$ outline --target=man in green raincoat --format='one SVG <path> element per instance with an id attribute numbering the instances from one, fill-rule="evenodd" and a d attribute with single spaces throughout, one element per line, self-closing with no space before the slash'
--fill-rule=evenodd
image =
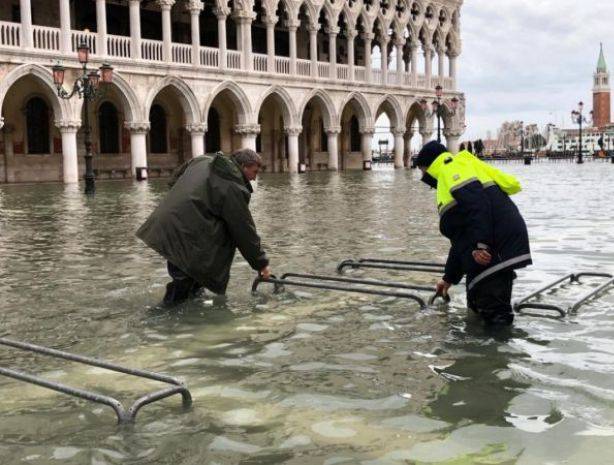
<path id="1" fill-rule="evenodd" d="M 212 156 L 196 157 L 186 164 L 179 173 L 170 191 L 155 210 L 137 232 L 137 237 L 168 260 L 168 271 L 173 281 L 167 285 L 164 304 L 178 303 L 196 295 L 204 287 L 217 294 L 224 294 L 228 285 L 231 265 L 237 248 L 252 268 L 266 278 L 270 277 L 269 261 L 264 251 L 248 206 L 253 190 L 249 181 L 255 180 L 261 166 L 261 157 L 249 148 L 234 153 L 229 157 L 219 153 Z"/>

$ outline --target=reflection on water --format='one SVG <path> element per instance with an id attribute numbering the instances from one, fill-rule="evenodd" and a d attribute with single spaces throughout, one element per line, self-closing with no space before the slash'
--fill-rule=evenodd
<path id="1" fill-rule="evenodd" d="M 495 464 L 608 463 L 614 456 L 614 389 L 611 382 L 614 371 L 612 295 L 583 307 L 579 315 L 563 322 L 522 317 L 508 334 L 488 334 L 465 310 L 462 288 L 457 289 L 451 307 L 419 310 L 414 303 L 394 299 L 302 289 L 273 296 L 265 286 L 257 297 L 248 292 L 254 275 L 242 258 L 236 260 L 227 299 L 208 296 L 170 311 L 158 308 L 167 278 L 163 261 L 137 241 L 133 233 L 165 193 L 165 183 L 100 182 L 96 198 L 85 198 L 77 188 L 56 185 L 4 186 L 0 191 L 0 334 L 183 377 L 193 392 L 194 408 L 185 414 L 175 398 L 144 408 L 134 428 L 116 428 L 111 410 L 0 378 L 0 463 L 65 464 L 332 464 L 483 463 Z M 251 206 L 275 270 L 332 273 L 340 259 L 363 256 L 443 261 L 448 246 L 438 233 L 432 193 L 418 182 L 417 174 L 397 170 L 366 173 L 316 173 L 293 177 L 270 175 L 261 178 Z M 515 293 L 517 298 L 558 275 L 574 270 L 614 269 L 614 224 L 608 203 L 614 191 L 610 181 L 611 165 L 589 162 L 583 166 L 567 164 L 507 165 L 521 179 L 526 191 L 516 197 L 530 227 L 536 266 L 522 272 Z M 107 393 L 128 400 L 159 387 L 156 383 L 0 348 L 0 364 L 37 373 L 54 380 Z M 353 270 L 352 275 L 431 284 L 433 276 Z M 572 284 L 546 298 L 569 304 L 587 288 Z"/>

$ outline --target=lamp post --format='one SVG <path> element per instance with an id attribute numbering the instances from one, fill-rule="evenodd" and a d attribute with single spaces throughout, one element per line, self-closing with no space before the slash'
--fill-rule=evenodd
<path id="1" fill-rule="evenodd" d="M 577 162 L 579 164 L 583 164 L 582 141 L 582 124 L 584 123 L 588 124 L 590 121 L 585 118 L 583 114 L 584 103 L 582 101 L 578 103 L 578 110 L 572 110 L 571 115 L 572 122 L 579 125 L 579 146 Z M 591 115 L 593 113 L 591 110 Z"/>
<path id="2" fill-rule="evenodd" d="M 70 92 L 66 91 L 63 86 L 65 73 L 66 68 L 57 63 L 52 69 L 54 84 L 56 85 L 58 96 L 63 99 L 69 99 L 76 95 L 80 98 L 83 98 L 84 116 L 85 169 L 85 194 L 95 194 L 95 176 L 93 170 L 91 133 L 89 121 L 89 102 L 99 97 L 101 93 L 100 83 L 111 83 L 113 78 L 113 68 L 107 64 L 100 66 L 99 71 L 86 69 L 89 61 L 89 46 L 84 43 L 80 43 L 77 49 L 78 58 L 79 62 L 82 66 L 82 75 L 76 79 Z"/>
<path id="3" fill-rule="evenodd" d="M 428 105 L 426 99 L 422 99 L 420 102 L 422 109 L 425 113 L 426 117 L 429 118 L 436 114 L 437 118 L 437 142 L 441 144 L 441 122 L 445 114 L 445 108 L 442 104 L 443 88 L 440 84 L 435 87 L 436 95 L 436 100 L 432 104 L 432 110 L 428 111 Z M 450 101 L 451 102 L 449 112 L 449 116 L 454 116 L 456 112 L 457 106 L 459 101 L 457 97 L 453 97 Z"/>

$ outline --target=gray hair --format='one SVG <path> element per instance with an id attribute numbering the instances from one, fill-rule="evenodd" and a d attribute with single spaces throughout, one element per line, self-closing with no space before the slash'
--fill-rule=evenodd
<path id="1" fill-rule="evenodd" d="M 240 166 L 250 166 L 255 164 L 262 165 L 262 159 L 260 155 L 253 150 L 245 148 L 247 149 L 241 149 L 234 152 L 230 157 Z"/>

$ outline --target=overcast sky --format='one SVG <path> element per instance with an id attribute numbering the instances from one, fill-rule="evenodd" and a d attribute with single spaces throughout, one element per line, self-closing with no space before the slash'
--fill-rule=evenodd
<path id="1" fill-rule="evenodd" d="M 459 65 L 459 87 L 466 95 L 467 103 L 465 139 L 485 138 L 489 129 L 496 138 L 496 131 L 502 122 L 508 120 L 520 120 L 539 123 L 540 127 L 549 122 L 571 127 L 570 113 L 581 99 L 586 103 L 587 112 L 592 109 L 592 78 L 598 59 L 599 43 L 603 41 L 608 69 L 614 68 L 614 0 L 465 0 L 461 13 L 463 49 Z"/>

